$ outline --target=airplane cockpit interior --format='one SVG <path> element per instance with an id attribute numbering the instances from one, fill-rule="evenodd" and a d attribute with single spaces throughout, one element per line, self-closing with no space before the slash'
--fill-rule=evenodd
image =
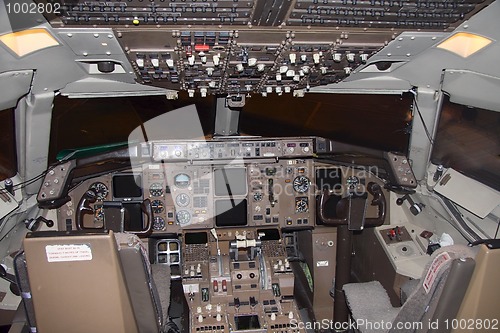
<path id="1" fill-rule="evenodd" d="M 0 333 L 191 333 L 436 332 L 494 332 L 500 330 L 500 132 L 500 1 L 486 0 L 0 0 L 0 302 Z"/>

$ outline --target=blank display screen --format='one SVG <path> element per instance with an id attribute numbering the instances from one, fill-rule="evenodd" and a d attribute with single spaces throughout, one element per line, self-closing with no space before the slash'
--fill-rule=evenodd
<path id="1" fill-rule="evenodd" d="M 237 199 L 233 200 L 226 199 L 222 200 L 216 200 L 216 226 L 220 227 L 235 226 L 243 226 L 247 224 L 247 199 Z"/>
<path id="2" fill-rule="evenodd" d="M 132 174 L 128 174 L 126 175 L 117 175 L 113 177 L 113 196 L 116 198 L 140 198 L 142 195 L 142 188 L 137 184 L 141 184 L 141 176 L 135 176 Z"/>
<path id="3" fill-rule="evenodd" d="M 239 316 L 234 316 L 237 331 L 252 330 L 261 328 L 258 316 L 256 315 L 243 315 Z"/>
<path id="4" fill-rule="evenodd" d="M 245 195 L 247 190 L 246 185 L 247 184 L 246 177 L 246 169 L 242 168 L 226 168 L 222 169 L 214 169 L 215 187 L 215 196 L 222 196 Z"/>
<path id="5" fill-rule="evenodd" d="M 340 189 L 342 185 L 342 172 L 340 168 L 332 168 L 328 169 L 316 169 L 316 183 L 318 188 L 331 190 L 336 189 Z"/>
<path id="6" fill-rule="evenodd" d="M 208 237 L 206 232 L 198 232 L 194 233 L 186 233 L 185 236 L 185 244 L 189 245 L 192 244 L 204 244 L 208 243 Z"/>

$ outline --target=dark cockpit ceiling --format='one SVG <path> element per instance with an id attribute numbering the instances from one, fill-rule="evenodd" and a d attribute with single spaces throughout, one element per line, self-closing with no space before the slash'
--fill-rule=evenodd
<path id="1" fill-rule="evenodd" d="M 90 62 L 98 60 L 100 72 L 112 72 L 121 65 L 126 72 L 133 69 L 137 82 L 168 89 L 187 91 L 191 95 L 254 93 L 265 95 L 272 93 L 292 93 L 300 95 L 311 87 L 340 82 L 366 63 L 369 58 L 404 31 L 421 31 L 450 32 L 466 19 L 490 3 L 492 1 L 467 1 L 320 0 L 247 0 L 171 0 L 81 1 L 62 1 L 59 14 L 46 16 L 53 28 L 111 28 L 133 67 L 113 60 L 107 63 L 101 59 L 92 59 L 92 52 L 80 54 Z M 59 35 L 70 45 L 87 43 L 86 39 L 73 32 Z M 381 62 L 375 65 L 380 71 L 391 65 Z"/>

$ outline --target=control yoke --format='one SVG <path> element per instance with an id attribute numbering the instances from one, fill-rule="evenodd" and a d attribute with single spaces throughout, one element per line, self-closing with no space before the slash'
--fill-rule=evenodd
<path id="1" fill-rule="evenodd" d="M 320 218 L 325 225 L 333 226 L 348 225 L 350 230 L 361 230 L 365 227 L 374 227 L 382 225 L 385 219 L 386 211 L 386 203 L 385 196 L 380 185 L 373 182 L 370 182 L 367 186 L 367 191 L 374 197 L 370 205 L 378 207 L 378 216 L 374 218 L 365 218 L 365 212 L 367 196 L 366 193 L 359 195 L 352 195 L 346 198 L 341 199 L 337 205 L 337 218 L 325 217 L 326 203 L 331 198 L 331 192 L 327 189 L 324 190 L 320 198 L 319 207 L 319 214 Z"/>
<path id="2" fill-rule="evenodd" d="M 336 260 L 335 283 L 333 292 L 334 300 L 334 321 L 337 323 L 343 323 L 347 322 L 349 313 L 346 302 L 343 290 L 343 286 L 350 281 L 351 271 L 352 243 L 352 238 L 353 230 L 361 230 L 365 227 L 373 227 L 382 225 L 385 219 L 386 211 L 386 201 L 381 186 L 371 181 L 367 186 L 367 190 L 374 197 L 370 205 L 378 207 L 378 216 L 374 218 L 365 218 L 365 214 L 368 196 L 366 192 L 360 195 L 354 194 L 340 200 L 337 204 L 336 208 L 337 218 L 325 217 L 326 204 L 331 195 L 328 189 L 324 190 L 320 198 L 318 210 L 320 218 L 325 225 L 337 227 L 337 245 Z"/>
<path id="3" fill-rule="evenodd" d="M 84 193 L 78 204 L 76 215 L 76 226 L 78 230 L 100 230 L 104 229 L 108 230 L 112 230 L 116 232 L 127 232 L 136 234 L 139 236 L 148 236 L 152 231 L 153 214 L 150 199 L 145 199 L 141 204 L 141 211 L 146 217 L 146 225 L 143 230 L 136 231 L 131 230 L 127 230 L 124 216 L 125 209 L 121 203 L 113 202 L 103 202 L 104 216 L 104 227 L 88 227 L 84 226 L 84 214 L 94 215 L 96 211 L 90 206 L 97 201 L 97 195 L 94 190 L 90 189 Z M 118 211 L 119 213 L 115 214 L 105 212 Z"/>

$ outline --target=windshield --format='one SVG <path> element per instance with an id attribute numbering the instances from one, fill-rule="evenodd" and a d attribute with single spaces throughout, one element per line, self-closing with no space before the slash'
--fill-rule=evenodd
<path id="1" fill-rule="evenodd" d="M 433 152 L 431 160 L 434 164 L 450 167 L 495 189 L 500 191 L 500 112 L 496 112 L 452 103 L 447 97 L 443 104 Z"/>
<path id="2" fill-rule="evenodd" d="M 395 95 L 328 94 L 319 94 L 307 93 L 303 98 L 297 98 L 287 94 L 281 96 L 271 95 L 267 97 L 253 96 L 247 99 L 240 120 L 241 133 L 254 135 L 269 136 L 319 136 L 350 144 L 387 151 L 393 151 L 407 153 L 411 128 L 411 110 L 412 98 L 411 94 Z"/>
<path id="3" fill-rule="evenodd" d="M 17 172 L 16 144 L 15 137 L 14 109 L 7 109 L 5 110 L 0 110 L 0 144 L 2 148 L 0 151 L 0 180 L 3 180 L 9 177 L 13 177 Z"/>
<path id="4" fill-rule="evenodd" d="M 65 149 L 71 149 L 125 142 L 126 143 L 131 132 L 149 120 L 161 115 L 188 105 L 195 104 L 202 129 L 205 135 L 212 134 L 215 114 L 215 99 L 212 95 L 205 98 L 189 98 L 186 93 L 179 93 L 179 98 L 175 100 L 169 100 L 162 96 L 103 98 L 77 99 L 71 99 L 59 96 L 55 98 L 53 111 L 49 157 L 50 163 L 55 163 L 57 154 Z M 176 124 L 169 124 L 170 127 Z"/>
<path id="5" fill-rule="evenodd" d="M 302 98 L 294 97 L 290 94 L 266 96 L 257 95 L 247 98 L 240 116 L 240 134 L 248 135 L 276 137 L 293 136 L 319 136 L 350 144 L 388 151 L 407 152 L 411 125 L 411 95 L 307 94 Z M 202 130 L 204 136 L 214 133 L 216 96 L 190 98 L 182 92 L 177 100 L 167 100 L 164 96 L 109 98 L 71 99 L 59 96 L 55 100 L 53 113 L 49 159 L 52 163 L 69 149 L 125 143 L 134 129 L 143 127 L 149 121 L 160 127 L 156 138 L 172 138 L 172 134 L 178 130 L 185 131 L 182 127 L 190 124 L 175 124 L 177 117 L 170 117 L 174 110 L 195 103 Z"/>

